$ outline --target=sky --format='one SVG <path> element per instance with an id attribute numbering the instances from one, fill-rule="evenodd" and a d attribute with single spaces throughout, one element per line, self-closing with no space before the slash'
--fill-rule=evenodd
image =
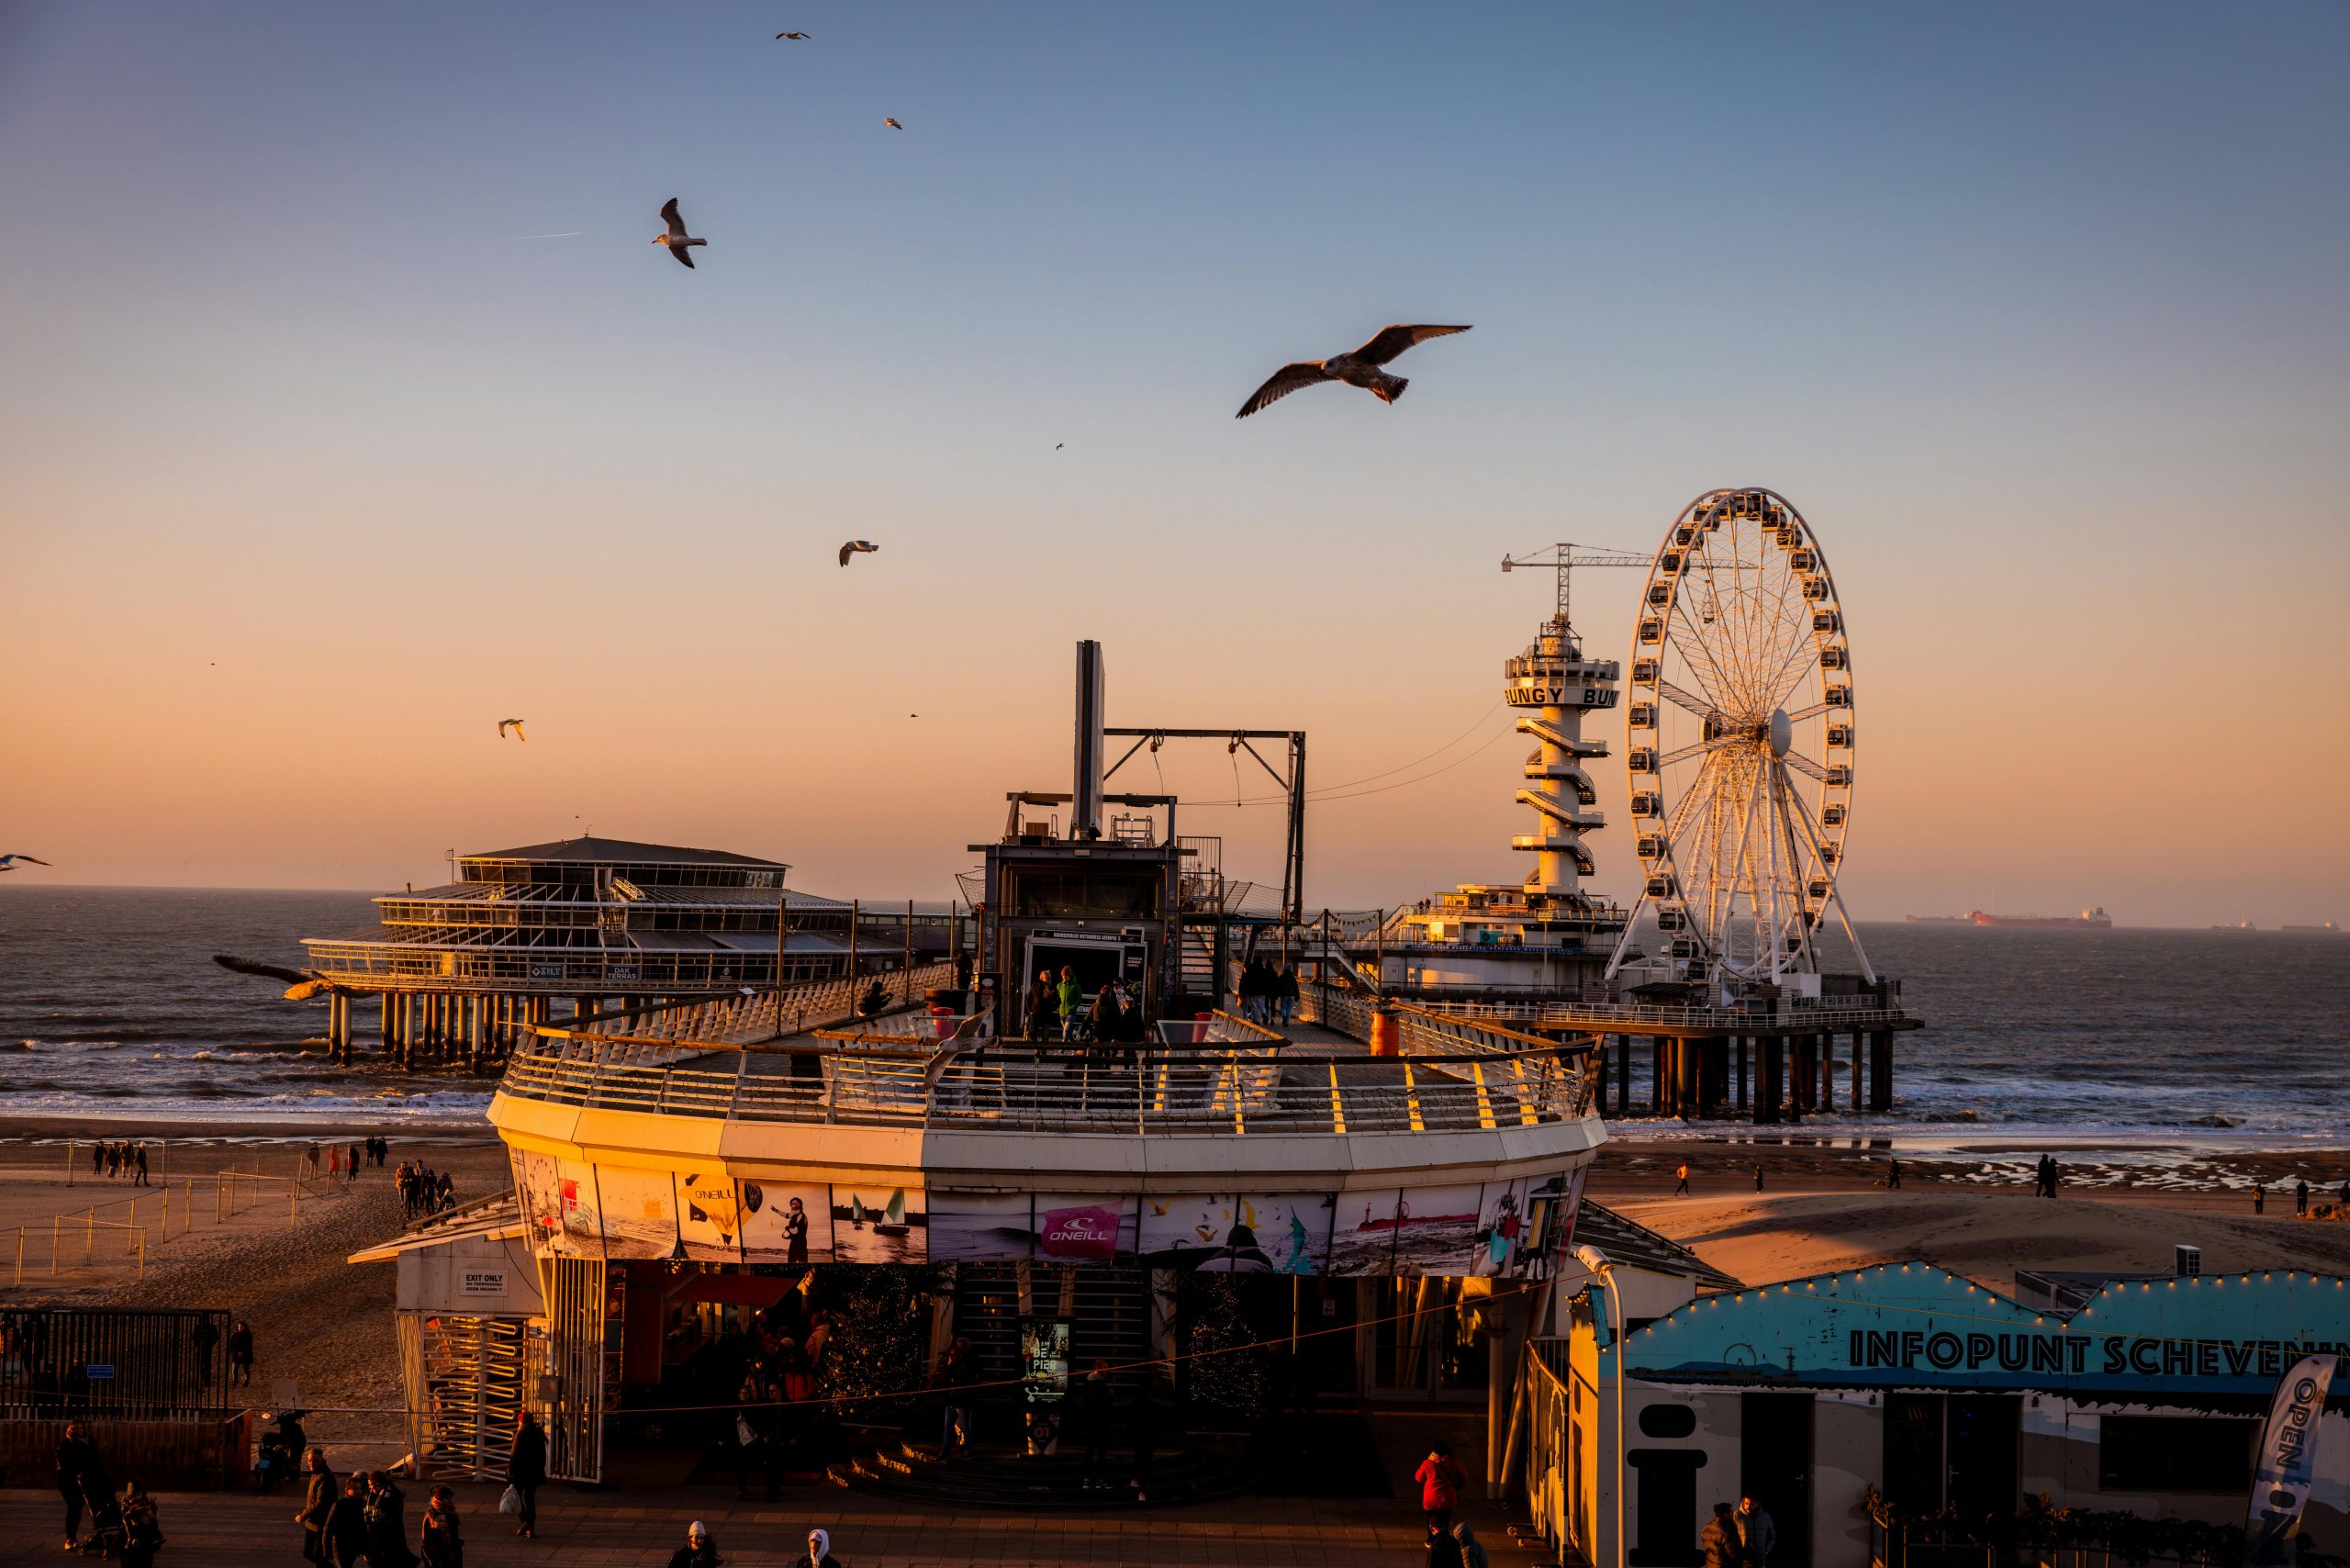
<path id="1" fill-rule="evenodd" d="M 2350 104 L 2337 89 L 2350 13 L 2336 4 L 1818 6 L 842 5 L 0 5 L 0 846 L 55 861 L 6 881 L 383 889 L 439 879 L 443 857 L 578 833 L 744 850 L 791 862 L 794 885 L 840 896 L 945 898 L 1016 789 L 1066 789 L 1072 643 L 1105 643 L 1111 723 L 1306 730 L 1311 783 L 1337 788 L 1309 813 L 1307 902 L 1364 908 L 1527 870 L 1500 669 L 1549 612 L 1547 577 L 1497 573 L 1499 557 L 1558 540 L 1651 552 L 1686 501 L 1715 485 L 1770 485 L 1803 509 L 1833 566 L 1851 634 L 1860 742 L 1843 889 L 1857 915 L 2106 907 L 2126 924 L 2350 919 Z M 1277 879 L 1280 822 L 1213 744 L 1159 754 L 1189 832 L 1223 834 L 1227 871 Z M 1231 414 L 1270 370 L 1410 320 L 1474 324 L 1402 360 L 1404 400 L 1313 387 L 1243 422 Z M 1595 653 L 1628 650 L 1639 572 L 1579 577 L 1577 623 Z M 1632 890 L 1620 760 L 1602 767 L 1598 889 Z M 689 274 L 649 244 L 670 196 L 709 242 Z"/>

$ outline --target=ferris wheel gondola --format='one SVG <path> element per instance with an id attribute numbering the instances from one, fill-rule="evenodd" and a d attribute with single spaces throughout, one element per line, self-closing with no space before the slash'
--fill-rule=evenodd
<path id="1" fill-rule="evenodd" d="M 1837 886 L 1852 813 L 1857 731 L 1851 646 L 1834 579 L 1809 524 L 1785 498 L 1762 487 L 1708 490 L 1677 516 L 1654 555 L 1639 603 L 1626 708 L 1632 820 L 1642 888 L 1607 970 L 1609 976 L 1637 961 L 1729 991 L 1762 984 L 1815 990 L 1819 928 L 1832 910 L 1867 980 L 1875 980 Z M 1660 950 L 1643 957 L 1631 943 L 1641 913 L 1654 913 Z"/>

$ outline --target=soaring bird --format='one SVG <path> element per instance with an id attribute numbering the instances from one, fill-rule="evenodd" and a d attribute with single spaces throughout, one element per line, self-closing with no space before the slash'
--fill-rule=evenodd
<path id="1" fill-rule="evenodd" d="M 885 126 L 893 129 L 903 129 L 902 125 L 893 118 L 885 118 Z"/>
<path id="2" fill-rule="evenodd" d="M 653 243 L 667 246 L 671 254 L 681 263 L 691 269 L 694 265 L 687 247 L 707 245 L 707 240 L 688 237 L 686 225 L 679 213 L 677 198 L 672 197 L 662 207 L 660 214 L 666 225 L 666 233 L 655 237 Z"/>
<path id="3" fill-rule="evenodd" d="M 1392 405 L 1408 386 L 1408 379 L 1393 375 L 1379 368 L 1422 341 L 1471 330 L 1467 325 L 1390 325 L 1380 331 L 1357 350 L 1325 361 L 1292 363 L 1281 368 L 1264 383 L 1242 407 L 1236 418 L 1246 418 L 1296 389 L 1325 381 L 1341 381 L 1365 389 Z"/>
<path id="4" fill-rule="evenodd" d="M 17 853 L 0 854 L 0 872 L 10 871 L 17 868 L 17 862 L 20 861 L 35 865 L 49 866 L 52 864 L 29 854 Z"/>
<path id="5" fill-rule="evenodd" d="M 801 31 L 784 31 L 776 35 L 777 39 L 805 40 L 809 39 L 811 35 Z"/>
<path id="6" fill-rule="evenodd" d="M 499 737 L 503 739 L 510 726 L 516 738 L 526 743 L 527 737 L 523 731 L 523 721 L 517 718 L 498 721 L 498 728 Z"/>
<path id="7" fill-rule="evenodd" d="M 284 1000 L 303 1001 L 337 989 L 331 981 L 315 971 L 291 969 L 216 953 L 214 962 L 234 972 L 292 982 L 285 993 Z"/>
<path id="8" fill-rule="evenodd" d="M 845 567 L 854 554 L 864 553 L 877 553 L 880 546 L 868 541 L 853 540 L 842 544 L 839 553 L 839 566 Z"/>

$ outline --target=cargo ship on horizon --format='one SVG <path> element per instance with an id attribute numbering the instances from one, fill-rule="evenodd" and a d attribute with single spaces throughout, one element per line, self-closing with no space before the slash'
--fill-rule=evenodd
<path id="1" fill-rule="evenodd" d="M 2113 922 L 2101 906 L 2085 910 L 2074 916 L 2020 916 L 1995 914 L 1978 910 L 1972 912 L 1969 917 L 1974 924 L 1980 926 L 2019 926 L 2109 929 Z"/>

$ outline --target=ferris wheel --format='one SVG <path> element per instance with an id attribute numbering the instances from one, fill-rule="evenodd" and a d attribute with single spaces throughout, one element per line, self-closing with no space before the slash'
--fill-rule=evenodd
<path id="1" fill-rule="evenodd" d="M 1654 555 L 1639 606 L 1627 708 L 1631 815 L 1643 886 L 1608 969 L 1610 977 L 1635 958 L 1632 933 L 1643 909 L 1654 910 L 1662 947 L 1647 961 L 1728 991 L 1768 981 L 1803 992 L 1817 990 L 1818 929 L 1832 908 L 1868 980 L 1875 979 L 1837 889 L 1852 809 L 1856 731 L 1852 655 L 1834 580 L 1811 527 L 1785 498 L 1762 488 L 1709 490 L 1680 513 Z"/>

